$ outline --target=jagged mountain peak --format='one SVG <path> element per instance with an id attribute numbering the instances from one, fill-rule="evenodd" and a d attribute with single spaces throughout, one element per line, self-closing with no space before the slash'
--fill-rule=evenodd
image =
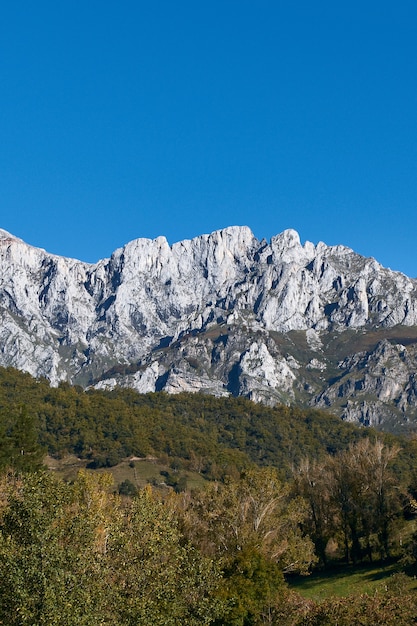
<path id="1" fill-rule="evenodd" d="M 15 239 L 9 232 L 5 230 L 0 228 L 0 239 Z"/>
<path id="2" fill-rule="evenodd" d="M 23 240 L 13 235 L 9 232 L 5 230 L 0 228 L 0 245 L 7 245 L 13 243 L 17 243 L 24 244 Z"/>
<path id="3" fill-rule="evenodd" d="M 301 247 L 300 237 L 297 231 L 293 229 L 286 229 L 279 234 L 271 238 L 271 244 L 276 244 L 277 246 L 281 246 L 289 248 L 294 247 Z"/>
<path id="4" fill-rule="evenodd" d="M 241 394 L 263 402 L 298 401 L 335 405 L 349 389 L 349 420 L 354 413 L 352 403 L 361 386 L 351 381 L 333 392 L 335 372 L 356 371 L 364 361 L 371 370 L 390 358 L 401 371 L 403 386 L 397 406 L 407 407 L 412 403 L 414 383 L 403 376 L 413 362 L 413 329 L 417 324 L 417 283 L 404 275 L 383 268 L 375 260 L 362 257 L 347 247 L 301 242 L 298 233 L 290 228 L 268 241 L 259 241 L 247 226 L 233 226 L 169 245 L 165 237 L 135 239 L 94 265 L 54 255 L 28 245 L 4 231 L 0 231 L 0 345 L 0 364 L 16 366 L 37 376 L 47 376 L 55 385 L 62 379 L 81 384 L 126 384 L 144 392 L 158 389 L 204 391 L 217 394 Z M 355 357 L 355 350 L 334 361 L 330 339 L 348 333 L 375 333 L 399 327 L 410 329 L 405 332 L 407 358 L 376 351 L 372 358 Z M 377 398 L 394 397 L 394 386 Z"/>

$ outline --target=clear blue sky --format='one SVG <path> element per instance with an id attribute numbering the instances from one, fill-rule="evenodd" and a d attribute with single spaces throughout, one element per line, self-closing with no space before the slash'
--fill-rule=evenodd
<path id="1" fill-rule="evenodd" d="M 0 19 L 0 227 L 48 251 L 93 262 L 135 238 L 165 235 L 171 243 L 230 225 L 248 225 L 258 238 L 268 238 L 288 227 L 299 231 L 302 241 L 342 243 L 393 268 L 417 277 L 417 1 L 409 1 L 213 0 L 25 1 L 1 3 Z"/>

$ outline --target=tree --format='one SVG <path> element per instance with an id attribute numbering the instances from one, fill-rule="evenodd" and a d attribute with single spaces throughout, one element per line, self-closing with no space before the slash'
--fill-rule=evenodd
<path id="1" fill-rule="evenodd" d="M 329 455 L 320 462 L 306 458 L 294 471 L 295 492 L 305 498 L 309 506 L 309 514 L 303 525 L 304 529 L 314 541 L 317 553 L 322 563 L 326 564 L 326 547 L 330 538 L 342 536 L 346 561 L 356 562 L 366 556 L 371 561 L 375 553 L 382 558 L 388 557 L 393 536 L 394 522 L 398 520 L 400 511 L 399 492 L 390 468 L 399 451 L 399 446 L 388 446 L 378 439 L 373 442 L 368 438 L 349 445 L 348 449 L 333 456 Z"/>
<path id="2" fill-rule="evenodd" d="M 331 498 L 338 512 L 344 538 L 346 561 L 350 558 L 356 563 L 365 553 L 371 561 L 375 548 L 381 557 L 385 558 L 389 556 L 392 524 L 399 511 L 399 498 L 394 479 L 389 466 L 399 452 L 399 446 L 389 447 L 379 440 L 373 442 L 369 439 L 362 439 L 328 461 L 332 479 L 330 485 Z"/>
<path id="3" fill-rule="evenodd" d="M 321 563 L 325 565 L 327 561 L 326 548 L 335 531 L 335 508 L 330 496 L 330 486 L 332 482 L 332 475 L 329 469 L 329 456 L 327 461 L 319 461 L 305 458 L 293 472 L 294 480 L 294 493 L 302 497 L 308 503 L 309 511 L 303 522 L 303 528 L 305 532 L 314 542 L 316 552 Z"/>
<path id="4" fill-rule="evenodd" d="M 220 581 L 220 575 L 213 561 L 207 558 L 202 558 L 198 552 L 184 541 L 172 510 L 159 501 L 150 486 L 139 492 L 138 496 L 132 501 L 121 527 L 116 530 L 109 544 L 109 559 L 114 569 L 120 623 L 126 626 L 148 625 L 163 626 L 182 624 L 192 626 L 211 624 L 221 613 L 222 604 L 215 593 Z"/>
<path id="5" fill-rule="evenodd" d="M 38 434 L 35 419 L 32 413 L 28 412 L 26 406 L 22 405 L 1 420 L 2 423 L 1 428 L 3 432 L 1 432 L 0 467 L 11 467 L 19 472 L 36 471 L 42 467 L 42 463 L 45 453 L 38 441 Z"/>
<path id="6" fill-rule="evenodd" d="M 0 622 L 13 626 L 49 624 L 56 626 L 93 626 L 112 623 L 110 606 L 106 602 L 109 592 L 101 568 L 100 554 L 95 548 L 96 535 L 85 507 L 79 507 L 73 487 L 57 481 L 48 473 L 30 473 L 18 478 L 10 474 L 7 486 L 8 500 L 3 512 L 0 528 Z"/>
<path id="7" fill-rule="evenodd" d="M 12 626 L 101 626 L 105 625 L 120 626 L 176 625 L 195 626 L 212 624 L 223 612 L 223 604 L 217 593 L 221 575 L 212 560 L 203 557 L 184 540 L 171 510 L 156 498 L 151 488 L 141 491 L 136 499 L 121 504 L 119 497 L 110 492 L 111 476 L 82 472 L 73 484 L 65 484 L 46 473 L 11 474 L 4 478 L 1 493 L 5 498 L 0 504 L 0 622 Z"/>
<path id="8" fill-rule="evenodd" d="M 238 480 L 229 480 L 224 483 L 212 483 L 204 490 L 190 497 L 171 495 L 171 502 L 180 514 L 185 535 L 205 554 L 218 560 L 223 570 L 222 596 L 231 608 L 220 624 L 231 625 L 258 624 L 262 613 L 279 604 L 285 588 L 283 573 L 292 571 L 306 572 L 315 559 L 312 542 L 301 533 L 300 526 L 307 512 L 303 499 L 291 497 L 289 486 L 282 484 L 275 469 L 271 468 L 246 470 Z"/>

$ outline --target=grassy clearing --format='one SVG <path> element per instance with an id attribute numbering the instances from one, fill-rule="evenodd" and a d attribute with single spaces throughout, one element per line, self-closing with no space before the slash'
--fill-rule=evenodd
<path id="1" fill-rule="evenodd" d="M 136 460 L 132 463 L 127 459 L 113 467 L 89 470 L 93 472 L 103 472 L 112 474 L 114 481 L 116 487 L 125 480 L 130 480 L 137 488 L 141 488 L 150 482 L 163 485 L 164 481 L 161 471 L 168 471 L 172 474 L 174 473 L 172 469 L 154 459 L 144 459 Z M 67 456 L 58 460 L 51 457 L 47 457 L 45 462 L 48 468 L 61 478 L 67 481 L 74 480 L 81 469 L 85 469 L 87 462 L 72 455 Z M 194 489 L 203 487 L 206 483 L 205 479 L 198 473 L 181 470 L 179 476 L 187 476 L 187 489 Z"/>
<path id="2" fill-rule="evenodd" d="M 391 563 L 386 565 L 376 564 L 342 566 L 333 568 L 325 572 L 314 573 L 310 576 L 293 578 L 288 581 L 291 587 L 296 590 L 304 597 L 318 602 L 332 596 L 343 597 L 351 595 L 372 594 L 382 586 L 392 575 L 401 570 L 396 563 Z M 417 591 L 417 579 L 410 577 L 410 591 Z"/>

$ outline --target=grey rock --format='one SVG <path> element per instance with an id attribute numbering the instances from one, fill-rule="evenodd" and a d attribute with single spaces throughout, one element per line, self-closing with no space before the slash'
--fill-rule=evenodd
<path id="1" fill-rule="evenodd" d="M 416 343 L 417 339 L 417 282 L 402 274 L 383 268 L 376 260 L 362 257 L 346 247 L 301 242 L 297 233 L 288 229 L 268 242 L 257 240 L 247 227 L 232 227 L 171 245 L 164 238 L 135 240 L 94 265 L 50 254 L 0 230 L 0 365 L 16 367 L 38 377 L 45 376 L 55 385 L 62 381 L 105 388 L 117 385 L 130 386 L 143 393 L 163 389 L 171 393 L 183 391 L 241 395 L 269 404 L 291 402 L 327 408 L 350 420 L 399 430 L 417 419 Z"/>

